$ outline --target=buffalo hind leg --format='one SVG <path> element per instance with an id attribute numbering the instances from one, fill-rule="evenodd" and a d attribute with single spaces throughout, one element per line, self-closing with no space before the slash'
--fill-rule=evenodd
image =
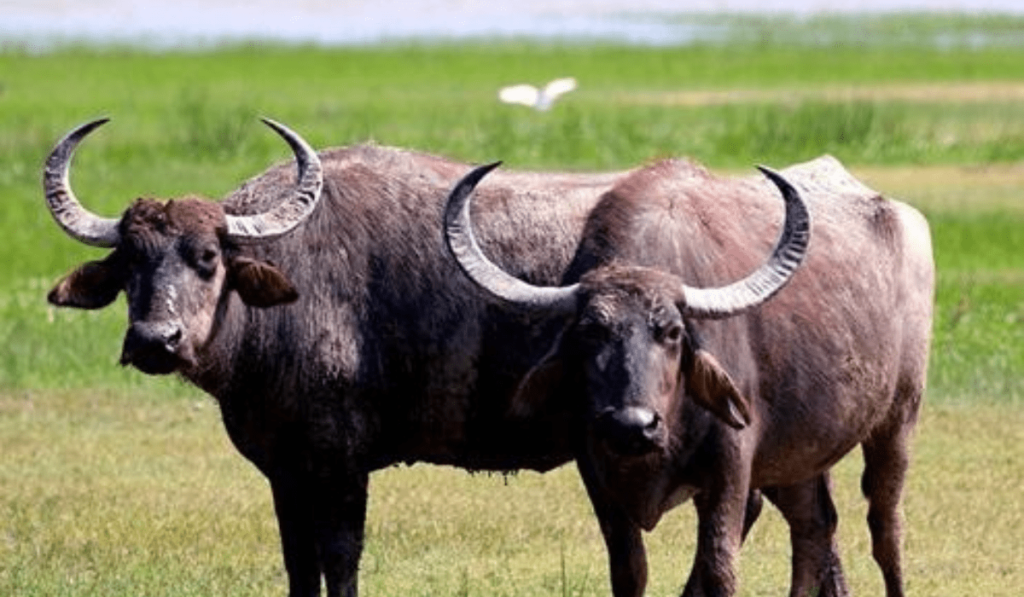
<path id="1" fill-rule="evenodd" d="M 835 537 L 838 521 L 837 513 L 831 496 L 829 476 L 826 472 L 804 482 L 789 486 L 764 488 L 763 493 L 782 513 L 790 528 L 792 555 L 791 597 L 845 597 L 849 593 L 843 574 Z"/>
<path id="2" fill-rule="evenodd" d="M 865 467 L 862 479 L 862 491 L 868 502 L 868 523 L 872 540 L 873 556 L 882 572 L 888 597 L 903 597 L 900 545 L 901 539 L 900 501 L 908 462 L 907 444 L 908 426 L 891 433 L 877 433 L 863 444 Z"/>
<path id="3" fill-rule="evenodd" d="M 608 553 L 613 597 L 643 597 L 647 582 L 647 565 L 645 549 L 640 530 L 626 515 L 601 489 L 594 473 L 584 458 L 578 458 L 577 465 L 602 532 Z"/>

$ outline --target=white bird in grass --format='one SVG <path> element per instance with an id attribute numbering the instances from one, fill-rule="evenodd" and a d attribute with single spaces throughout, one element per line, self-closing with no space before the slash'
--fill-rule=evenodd
<path id="1" fill-rule="evenodd" d="M 578 86 L 574 77 L 554 79 L 540 89 L 528 84 L 522 84 L 504 87 L 499 92 L 499 98 L 502 102 L 526 105 L 540 111 L 546 111 L 550 109 L 557 98 L 564 94 L 573 90 Z"/>

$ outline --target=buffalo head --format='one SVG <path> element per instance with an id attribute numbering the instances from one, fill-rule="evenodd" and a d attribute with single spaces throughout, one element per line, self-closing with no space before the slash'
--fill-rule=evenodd
<path id="1" fill-rule="evenodd" d="M 215 335 L 216 323 L 233 291 L 249 306 L 268 307 L 293 301 L 299 296 L 287 277 L 275 265 L 242 255 L 240 246 L 269 240 L 289 232 L 315 209 L 324 181 L 319 157 L 300 136 L 279 123 L 263 120 L 290 144 L 298 164 L 298 181 L 291 197 L 266 213 L 241 216 L 226 214 L 219 203 L 193 197 L 167 201 L 137 199 L 118 220 L 100 217 L 86 210 L 75 197 L 69 182 L 70 162 L 78 142 L 107 120 L 103 119 L 79 126 L 57 143 L 46 162 L 43 185 L 48 208 L 66 234 L 88 245 L 114 250 L 104 260 L 85 263 L 60 280 L 47 297 L 53 305 L 92 309 L 106 307 L 123 290 L 127 298 L 129 325 L 124 341 L 121 362 L 153 375 L 194 369 L 198 351 Z"/>
<path id="2" fill-rule="evenodd" d="M 717 359 L 700 345 L 692 321 L 732 317 L 760 305 L 786 285 L 802 261 L 809 242 L 809 216 L 799 193 L 782 176 L 767 168 L 760 169 L 779 188 L 787 205 L 783 231 L 768 262 L 745 278 L 721 288 L 693 288 L 666 271 L 612 261 L 583 274 L 577 283 L 562 287 L 536 287 L 506 274 L 485 256 L 475 240 L 470 221 L 470 198 L 476 185 L 497 163 L 475 169 L 452 190 L 446 212 L 446 238 L 450 249 L 465 273 L 486 291 L 509 304 L 567 321 L 563 331 L 543 361 L 534 367 L 521 386 L 517 402 L 519 408 L 549 391 L 582 392 L 588 442 L 603 453 L 627 460 L 668 453 L 677 433 L 667 429 L 666 421 L 676 421 L 688 400 L 702 406 L 733 428 L 742 428 L 751 422 L 751 406 Z"/>

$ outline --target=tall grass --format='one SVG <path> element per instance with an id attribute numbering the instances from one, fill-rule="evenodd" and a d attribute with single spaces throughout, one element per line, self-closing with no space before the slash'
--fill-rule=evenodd
<path id="1" fill-rule="evenodd" d="M 936 301 L 937 306 L 930 380 L 938 395 L 969 402 L 987 399 L 1007 401 L 1019 405 L 1024 399 L 1024 259 L 1024 218 L 1009 217 L 1004 212 L 978 215 L 950 214 L 933 215 L 932 223 L 939 274 Z"/>
<path id="2" fill-rule="evenodd" d="M 0 51 L 0 129 L 0 194 L 5 198 L 0 286 L 0 388 L 53 387 L 167 387 L 113 366 L 123 324 L 121 307 L 88 314 L 52 311 L 42 300 L 49 285 L 73 264 L 102 255 L 59 235 L 42 205 L 39 181 L 43 157 L 58 137 L 76 123 L 103 114 L 114 121 L 90 138 L 76 157 L 73 184 L 92 210 L 114 216 L 136 196 L 173 196 L 194 192 L 216 197 L 289 154 L 277 138 L 256 121 L 261 114 L 284 120 L 319 147 L 367 141 L 406 146 L 478 162 L 502 158 L 510 167 L 592 169 L 625 167 L 665 156 L 689 155 L 717 169 L 746 170 L 756 162 L 779 166 L 829 152 L 855 168 L 1011 164 L 1024 158 L 1024 82 L 1018 68 L 1024 48 L 956 49 L 910 46 L 895 53 L 887 45 L 842 45 L 820 52 L 781 42 L 658 48 L 506 44 L 366 48 L 248 47 L 157 54 L 119 49 L 74 48 L 36 55 L 17 50 Z M 996 384 L 990 394 L 1020 400 L 1020 382 L 1011 373 L 1020 363 L 1018 279 L 1020 211 L 983 210 L 969 216 L 943 207 L 953 193 L 984 194 L 988 180 L 977 176 L 973 188 L 910 185 L 901 196 L 924 208 L 933 221 L 940 274 L 938 350 L 958 352 L 933 368 L 933 387 L 941 394 L 965 392 L 980 382 Z M 574 74 L 582 86 L 552 111 L 544 114 L 496 102 L 496 88 L 513 81 L 542 81 L 559 74 Z M 1014 187 L 1000 178 L 998 192 L 1011 196 L 1020 187 Z M 927 182 L 927 170 L 920 170 L 917 182 Z M 1002 291 L 983 290 L 992 282 Z M 969 305 L 970 318 L 958 314 Z"/>

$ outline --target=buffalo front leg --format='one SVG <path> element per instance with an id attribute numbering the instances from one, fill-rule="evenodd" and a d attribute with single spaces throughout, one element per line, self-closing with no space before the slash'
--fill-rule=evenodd
<path id="1" fill-rule="evenodd" d="M 346 476 L 341 484 L 329 483 L 321 486 L 316 503 L 317 544 L 328 597 L 357 597 L 358 566 L 363 547 L 367 498 L 368 473 L 357 476 Z"/>
<path id="2" fill-rule="evenodd" d="M 622 509 L 613 502 L 603 490 L 593 470 L 585 458 L 578 458 L 577 465 L 599 524 L 608 552 L 613 597 L 642 597 L 647 583 L 647 565 L 645 548 L 639 527 L 631 521 Z"/>
<path id="3" fill-rule="evenodd" d="M 364 474 L 355 479 L 346 479 L 344 483 L 320 482 L 288 475 L 270 480 L 281 537 L 284 562 L 289 581 L 289 597 L 319 597 L 322 577 L 329 597 L 356 597 L 358 564 L 363 544 L 368 475 Z"/>
<path id="4" fill-rule="evenodd" d="M 310 501 L 311 497 L 309 487 L 291 477 L 279 476 L 270 480 L 274 501 L 275 511 L 278 523 L 284 562 L 289 584 L 289 597 L 319 597 L 321 574 L 318 561 L 315 534 L 315 524 Z"/>
<path id="5" fill-rule="evenodd" d="M 698 542 L 692 572 L 682 593 L 683 597 L 728 597 L 734 595 L 736 588 L 735 559 L 742 541 L 747 514 L 748 496 L 746 483 L 733 478 L 723 490 L 700 493 L 694 497 L 698 518 Z"/>
<path id="6" fill-rule="evenodd" d="M 829 476 L 827 472 L 804 482 L 784 487 L 764 488 L 763 493 L 782 513 L 790 528 L 792 551 L 792 562 L 791 597 L 845 597 L 848 593 L 835 538 L 838 521 L 838 517 L 831 495 Z"/>

